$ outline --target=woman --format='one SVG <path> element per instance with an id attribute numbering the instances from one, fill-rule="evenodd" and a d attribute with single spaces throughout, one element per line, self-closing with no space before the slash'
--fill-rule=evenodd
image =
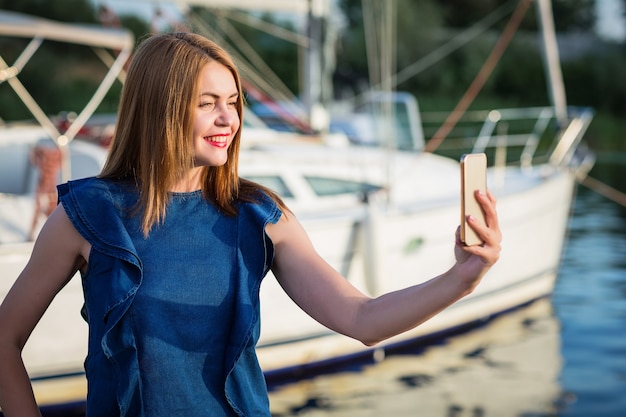
<path id="1" fill-rule="evenodd" d="M 418 325 L 471 291 L 499 257 L 501 237 L 492 195 L 476 195 L 486 215 L 486 227 L 470 218 L 469 223 L 484 241 L 482 246 L 466 247 L 457 241 L 455 252 L 457 262 L 451 269 L 423 284 L 372 299 L 362 294 L 319 257 L 297 219 L 273 192 L 237 176 L 243 94 L 236 69 L 226 52 L 202 36 L 186 33 L 152 36 L 140 46 L 129 70 L 120 105 L 118 126 L 108 159 L 100 176 L 72 182 L 59 186 L 59 204 L 46 223 L 35 244 L 31 258 L 0 308 L 0 404 L 6 416 L 39 416 L 20 353 L 30 333 L 51 301 L 77 270 L 81 271 L 85 296 L 84 316 L 89 325 L 89 349 L 85 365 L 88 382 L 87 416 L 269 416 L 268 395 L 254 349 L 259 335 L 259 285 L 270 268 L 286 292 L 303 310 L 330 329 L 371 345 Z"/>

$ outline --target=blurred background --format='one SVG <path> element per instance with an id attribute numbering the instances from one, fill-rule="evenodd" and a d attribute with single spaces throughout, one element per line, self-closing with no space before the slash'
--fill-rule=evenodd
<path id="1" fill-rule="evenodd" d="M 589 175 L 598 182 L 579 185 L 557 285 L 553 296 L 495 320 L 475 330 L 373 362 L 337 369 L 332 373 L 271 386 L 272 413 L 276 416 L 530 416 L 618 417 L 626 414 L 626 260 L 626 213 L 623 194 L 626 188 L 626 0 L 551 0 L 568 105 L 594 108 L 595 116 L 584 139 L 598 159 Z M 505 28 L 509 13 L 517 2 L 502 0 L 393 0 L 397 6 L 394 29 L 394 89 L 413 93 L 419 103 L 426 139 L 431 137 L 467 90 Z M 282 82 L 281 97 L 303 102 L 311 83 L 299 70 L 306 58 L 301 43 L 284 40 L 280 29 L 294 33 L 310 31 L 300 14 L 212 7 L 209 1 L 188 2 L 133 0 L 0 0 L 0 9 L 20 12 L 59 21 L 123 27 L 131 30 L 138 42 L 149 33 L 176 30 L 195 30 L 200 18 L 220 36 L 225 35 L 224 19 L 242 36 Z M 330 48 L 317 99 L 321 102 L 350 100 L 383 78 L 372 72 L 372 54 L 365 46 L 373 16 L 363 11 L 371 1 L 336 0 L 320 26 L 319 33 Z M 547 105 L 550 101 L 537 33 L 539 20 L 531 7 L 493 71 L 469 106 L 469 110 Z M 47 114 L 68 114 L 82 107 L 103 73 L 95 57 L 90 65 L 81 47 L 71 48 L 50 43 L 20 77 Z M 7 122 L 32 118 L 3 82 L 0 86 L 0 117 Z M 310 119 L 304 126 L 282 125 L 270 116 L 258 96 L 249 92 L 248 103 L 253 111 L 277 129 L 299 129 L 309 133 L 319 130 Z M 114 86 L 96 112 L 101 115 L 115 114 L 122 85 Z M 457 45 L 445 60 L 439 60 L 435 52 L 452 39 Z M 11 58 L 15 42 L 0 37 L 0 51 Z M 232 50 L 240 48 L 235 38 L 222 37 Z M 259 29 L 272 26 L 273 35 Z"/>

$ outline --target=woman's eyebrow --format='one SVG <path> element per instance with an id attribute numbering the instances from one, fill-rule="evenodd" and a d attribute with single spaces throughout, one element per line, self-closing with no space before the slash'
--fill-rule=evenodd
<path id="1" fill-rule="evenodd" d="M 200 94 L 200 97 L 209 96 L 213 98 L 218 99 L 221 97 L 219 94 L 210 92 L 204 92 Z M 239 95 L 238 91 L 228 96 L 228 99 L 235 98 L 237 98 Z"/>

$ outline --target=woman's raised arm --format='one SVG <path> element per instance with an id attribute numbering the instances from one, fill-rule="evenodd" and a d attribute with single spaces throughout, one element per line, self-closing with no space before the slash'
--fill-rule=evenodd
<path id="1" fill-rule="evenodd" d="M 476 195 L 485 213 L 486 225 L 481 225 L 474 219 L 469 219 L 469 223 L 483 240 L 484 245 L 468 247 L 459 242 L 458 233 L 454 250 L 457 262 L 447 271 L 423 283 L 373 298 L 367 296 L 353 286 L 319 256 L 313 247 L 305 231 L 296 218 L 285 213 L 276 225 L 268 225 L 268 233 L 275 246 L 275 259 L 273 272 L 288 295 L 307 313 L 322 324 L 333 330 L 356 339 L 367 345 L 371 345 L 415 327 L 472 291 L 484 275 L 499 257 L 501 236 L 495 206 L 496 202 L 492 195 Z"/>

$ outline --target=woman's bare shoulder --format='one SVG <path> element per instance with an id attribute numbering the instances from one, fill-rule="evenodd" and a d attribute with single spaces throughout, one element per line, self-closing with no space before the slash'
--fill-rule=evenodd
<path id="1" fill-rule="evenodd" d="M 44 258 L 55 257 L 61 257 L 68 260 L 80 257 L 87 263 L 91 246 L 87 240 L 78 232 L 71 222 L 61 202 L 48 218 L 37 238 L 33 252 L 33 257 L 39 256 Z"/>

